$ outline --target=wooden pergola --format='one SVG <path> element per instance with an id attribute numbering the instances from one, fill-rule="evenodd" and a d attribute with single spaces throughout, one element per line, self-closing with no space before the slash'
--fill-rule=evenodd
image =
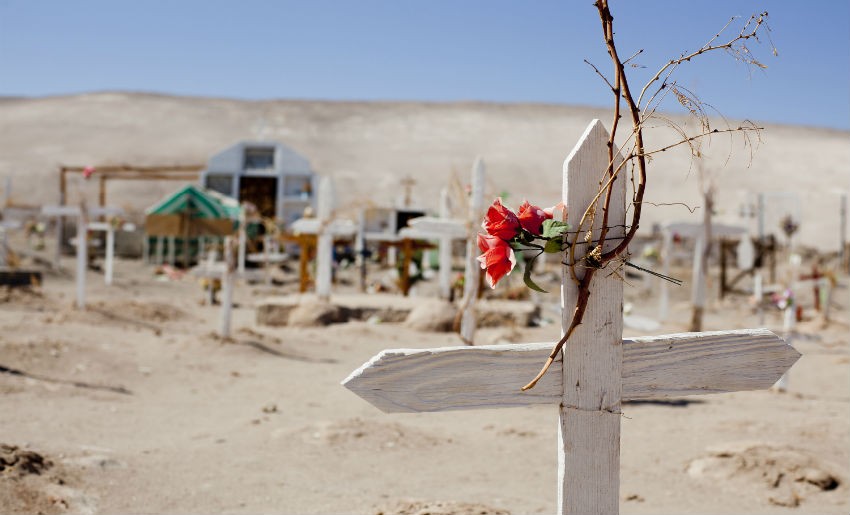
<path id="1" fill-rule="evenodd" d="M 200 173 L 206 165 L 192 164 L 176 164 L 143 166 L 126 164 L 119 165 L 105 165 L 93 167 L 99 183 L 98 206 L 104 207 L 107 201 L 106 190 L 107 181 L 114 180 L 126 180 L 159 181 L 165 180 L 178 181 L 197 181 Z M 59 206 L 65 206 L 67 201 L 67 175 L 71 173 L 78 173 L 82 174 L 87 167 L 83 166 L 73 166 L 59 165 Z M 58 268 L 63 238 L 63 226 L 64 220 L 60 217 L 57 227 L 57 243 L 54 264 Z"/>
<path id="2" fill-rule="evenodd" d="M 124 164 L 122 165 L 106 165 L 93 167 L 99 183 L 98 206 L 106 206 L 106 183 L 110 180 L 132 180 L 155 181 L 164 180 L 187 181 L 195 181 L 205 166 L 196 164 L 184 165 L 180 164 L 172 165 L 142 166 Z M 63 166 L 59 166 L 59 188 L 60 194 L 59 205 L 65 205 L 67 197 L 67 173 L 82 173 L 87 167 L 79 166 Z"/>

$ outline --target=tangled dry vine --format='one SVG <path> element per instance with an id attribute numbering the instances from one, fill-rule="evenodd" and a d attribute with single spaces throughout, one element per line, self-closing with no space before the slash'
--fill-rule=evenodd
<path id="1" fill-rule="evenodd" d="M 724 43 L 717 42 L 737 18 L 732 18 L 724 27 L 699 49 L 670 60 L 644 85 L 636 100 L 631 90 L 626 70 L 630 61 L 643 52 L 642 49 L 623 61 L 620 56 L 614 40 L 613 18 L 607 0 L 597 0 L 594 4 L 599 14 L 605 45 L 613 67 L 613 81 L 606 77 L 596 66 L 588 63 L 605 82 L 614 96 L 614 113 L 608 143 L 608 165 L 600 177 L 598 193 L 565 238 L 567 259 L 565 265 L 578 290 L 576 306 L 569 325 L 562 338 L 556 343 L 541 370 L 522 390 L 532 389 L 547 371 L 584 317 L 590 295 L 590 286 L 596 273 L 610 266 L 612 274 L 622 267 L 628 257 L 628 248 L 639 227 L 647 181 L 647 165 L 653 155 L 686 144 L 694 158 L 700 158 L 700 143 L 704 138 L 721 133 L 738 133 L 743 135 L 745 144 L 752 148 L 749 133 L 757 134 L 762 128 L 748 121 L 736 126 L 728 125 L 719 129 L 711 126 L 708 110 L 713 108 L 699 99 L 686 88 L 676 83 L 672 76 L 679 66 L 706 53 L 723 50 L 749 67 L 766 68 L 753 55 L 747 46 L 748 41 L 759 41 L 760 32 L 770 31 L 766 24 L 767 12 L 751 16 L 743 25 L 739 32 Z M 624 237 L 612 248 L 604 250 L 610 228 L 608 220 L 614 182 L 626 170 L 630 171 L 633 190 L 630 206 L 631 218 Z M 659 105 L 672 93 L 675 98 L 699 123 L 699 131 L 689 135 L 683 127 L 657 112 Z M 678 141 L 649 151 L 645 145 L 644 131 L 652 119 L 659 120 L 674 130 L 680 137 Z M 631 124 L 631 131 L 618 151 L 616 143 L 623 104 Z M 602 222 L 598 236 L 592 234 L 600 198 L 602 202 Z M 581 242 L 589 244 L 584 255 L 575 255 Z"/>

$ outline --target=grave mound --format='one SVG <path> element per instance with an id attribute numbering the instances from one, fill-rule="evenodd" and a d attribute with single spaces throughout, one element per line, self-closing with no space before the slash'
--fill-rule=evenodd
<path id="1" fill-rule="evenodd" d="M 827 466 L 805 451 L 789 446 L 777 446 L 761 443 L 740 443 L 724 445 L 711 450 L 705 455 L 690 461 L 686 472 L 695 479 L 714 481 L 730 489 L 740 489 L 774 505 L 793 507 L 799 506 L 807 497 L 821 493 L 836 490 L 842 486 L 842 480 Z"/>

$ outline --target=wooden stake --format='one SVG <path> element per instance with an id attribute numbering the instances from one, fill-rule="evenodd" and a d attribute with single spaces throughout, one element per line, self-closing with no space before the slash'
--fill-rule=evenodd
<path id="1" fill-rule="evenodd" d="M 76 301 L 78 309 L 85 309 L 86 305 L 85 291 L 86 273 L 88 257 L 87 256 L 87 224 L 84 215 L 81 213 L 77 218 L 76 253 Z"/>
<path id="2" fill-rule="evenodd" d="M 330 226 L 332 221 L 335 204 L 335 194 L 333 182 L 331 176 L 324 176 L 320 181 L 318 195 L 318 207 L 317 212 L 320 223 L 319 231 L 316 237 L 316 293 L 320 299 L 326 300 L 330 298 L 332 278 L 333 256 L 333 236 Z"/>
<path id="3" fill-rule="evenodd" d="M 471 346 L 474 342 L 474 335 L 476 328 L 476 318 L 475 305 L 478 297 L 481 271 L 479 262 L 477 260 L 478 251 L 477 244 L 477 229 L 483 216 L 483 201 L 485 177 L 485 168 L 483 160 L 479 156 L 474 163 L 471 174 L 472 189 L 470 199 L 468 218 L 470 226 L 470 233 L 467 241 L 466 264 L 464 279 L 464 309 L 461 320 L 460 336 L 463 341 Z"/>
<path id="4" fill-rule="evenodd" d="M 236 270 L 236 253 L 232 237 L 229 236 L 225 238 L 224 247 L 224 254 L 226 266 L 225 271 L 222 276 L 221 323 L 219 334 L 224 339 L 230 338 L 231 330 L 232 302 L 234 283 L 234 277 Z"/>
<path id="5" fill-rule="evenodd" d="M 438 274 L 439 280 L 439 289 L 441 298 L 448 300 L 451 296 L 452 240 L 450 236 L 446 235 L 439 238 L 439 270 Z M 450 216 L 449 193 L 447 188 L 443 188 L 440 193 L 440 217 L 447 220 Z"/>
<path id="6" fill-rule="evenodd" d="M 575 330 L 563 350 L 563 399 L 560 407 L 559 442 L 559 514 L 616 514 L 619 506 L 619 470 L 620 412 L 622 385 L 623 282 L 611 273 L 613 269 L 595 274 L 583 323 Z M 564 164 L 563 195 L 562 200 L 570 213 L 583 213 L 597 193 L 601 178 L 608 165 L 608 133 L 598 120 L 594 119 Z M 609 211 L 609 237 L 613 249 L 625 234 L 625 175 L 614 181 Z M 578 298 L 578 286 L 571 280 L 567 267 L 563 267 L 562 292 L 562 336 L 570 325 Z M 594 223 L 594 235 L 600 230 L 602 216 L 596 216 Z M 599 198 L 597 210 L 601 212 L 604 200 Z M 579 248 L 574 255 L 585 256 L 585 250 Z"/>
<path id="7" fill-rule="evenodd" d="M 113 281 L 113 268 L 115 244 L 115 233 L 114 228 L 110 225 L 106 231 L 105 251 L 104 280 L 106 285 L 111 285 Z"/>

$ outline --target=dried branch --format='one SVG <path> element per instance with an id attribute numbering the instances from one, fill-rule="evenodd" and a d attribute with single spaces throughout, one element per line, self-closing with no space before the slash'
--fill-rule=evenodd
<path id="1" fill-rule="evenodd" d="M 556 343 L 541 370 L 522 390 L 532 389 L 550 367 L 563 347 L 581 323 L 587 308 L 591 284 L 595 273 L 616 260 L 620 263 L 613 273 L 627 262 L 628 247 L 638 230 L 643 204 L 652 204 L 643 200 L 646 189 L 647 164 L 653 155 L 681 145 L 688 145 L 694 157 L 700 157 L 699 145 L 702 139 L 715 134 L 740 132 L 744 135 L 745 144 L 750 144 L 748 133 L 762 129 L 748 122 L 735 127 L 728 126 L 724 129 L 712 129 L 707 110 L 715 108 L 703 102 L 693 93 L 670 79 L 678 66 L 708 52 L 723 50 L 749 66 L 766 67 L 752 55 L 745 42 L 751 39 L 758 41 L 758 30 L 765 25 L 767 12 L 751 16 L 736 36 L 721 45 L 715 43 L 736 18 L 732 19 L 700 49 L 671 60 L 657 71 L 634 100 L 624 67 L 643 50 L 624 60 L 620 59 L 614 40 L 613 20 L 607 0 L 598 0 L 594 3 L 600 18 L 604 41 L 614 69 L 613 82 L 603 75 L 596 66 L 585 60 L 605 82 L 615 96 L 613 120 L 607 145 L 608 165 L 601 175 L 597 194 L 583 213 L 573 231 L 566 235 L 567 259 L 565 264 L 577 288 L 577 303 L 570 322 L 563 337 Z M 631 222 L 626 224 L 626 236 L 609 238 L 617 243 L 613 250 L 603 251 L 610 228 L 608 219 L 614 183 L 627 164 L 631 164 L 633 192 L 631 203 Z M 680 126 L 668 118 L 656 114 L 657 107 L 671 92 L 698 122 L 700 132 L 691 136 Z M 653 150 L 646 150 L 644 136 L 647 121 L 654 117 L 659 118 L 678 133 L 681 139 L 675 143 Z M 621 162 L 615 166 L 619 154 L 615 143 L 621 117 L 621 103 L 625 103 L 627 114 L 633 125 L 622 149 L 628 148 Z M 599 202 L 603 197 L 600 234 L 595 240 L 592 233 Z M 657 81 L 662 82 L 644 104 L 644 96 Z M 576 257 L 576 253 L 580 244 L 587 244 L 585 255 Z"/>

